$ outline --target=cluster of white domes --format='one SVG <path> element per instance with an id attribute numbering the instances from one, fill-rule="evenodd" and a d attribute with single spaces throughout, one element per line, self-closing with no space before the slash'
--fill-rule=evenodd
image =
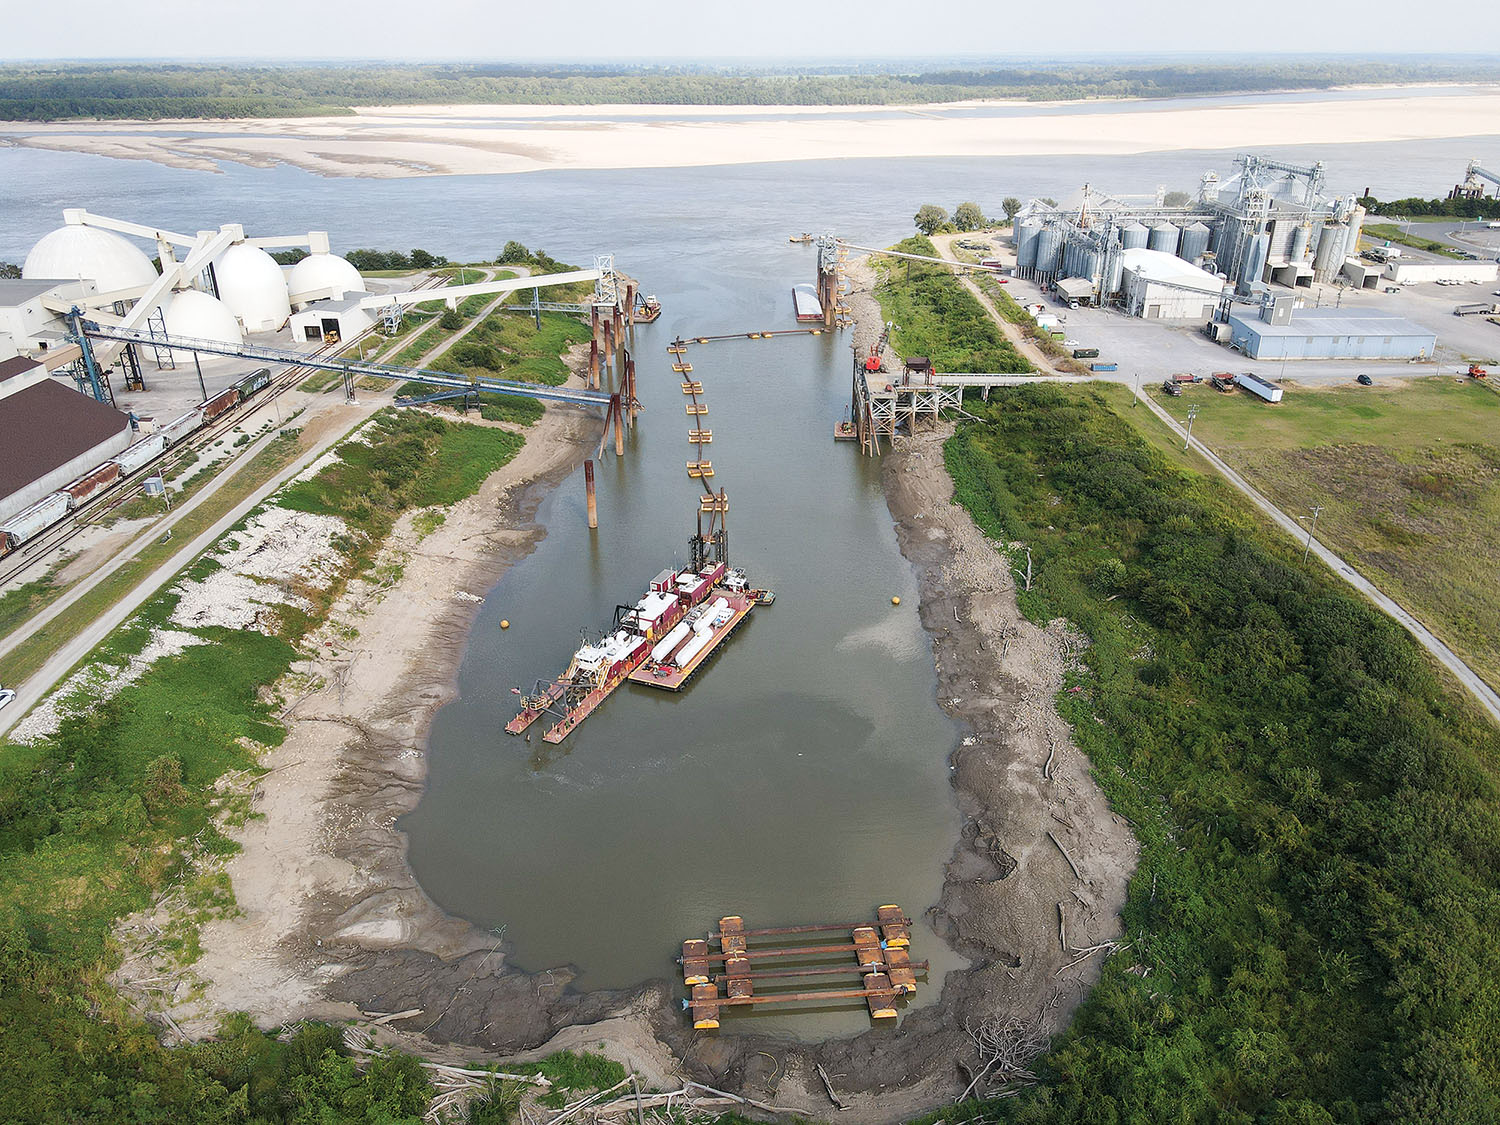
<path id="1" fill-rule="evenodd" d="M 313 253 L 302 259 L 293 266 L 288 279 L 288 286 L 293 297 L 316 293 L 319 297 L 330 294 L 333 299 L 340 299 L 349 293 L 368 293 L 368 289 L 357 269 L 341 256 L 328 253 Z"/>
<path id="2" fill-rule="evenodd" d="M 168 334 L 229 343 L 242 342 L 245 333 L 278 331 L 289 320 L 294 297 L 305 303 L 317 299 L 369 293 L 363 278 L 345 258 L 326 252 L 313 253 L 299 261 L 288 273 L 264 249 L 242 241 L 229 246 L 214 262 L 213 275 L 219 298 L 187 287 L 161 300 Z M 24 279 L 91 280 L 100 294 L 138 289 L 154 284 L 160 276 L 154 264 L 136 245 L 115 231 L 72 221 L 42 237 L 26 257 L 22 273 Z"/>
<path id="3" fill-rule="evenodd" d="M 228 344 L 240 344 L 243 339 L 240 323 L 225 303 L 203 292 L 191 288 L 173 293 L 164 303 L 165 330 L 168 336 L 213 341 Z"/>
<path id="4" fill-rule="evenodd" d="M 27 279 L 92 280 L 101 294 L 149 285 L 156 281 L 158 274 L 150 259 L 135 245 L 119 234 L 91 226 L 69 224 L 50 232 L 37 242 L 25 259 L 21 275 Z"/>
<path id="5" fill-rule="evenodd" d="M 229 247 L 214 264 L 214 275 L 220 300 L 241 323 L 247 332 L 276 331 L 286 323 L 291 313 L 287 281 L 280 266 L 265 250 L 241 241 Z"/>

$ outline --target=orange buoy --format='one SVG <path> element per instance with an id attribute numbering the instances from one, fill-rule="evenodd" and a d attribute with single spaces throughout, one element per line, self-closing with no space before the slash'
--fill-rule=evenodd
<path id="1" fill-rule="evenodd" d="M 901 598 L 898 596 L 892 596 L 891 602 L 893 606 L 899 606 L 901 602 Z"/>
<path id="2" fill-rule="evenodd" d="M 500 626 L 502 630 L 508 629 L 510 626 L 510 622 L 506 619 L 502 619 Z"/>

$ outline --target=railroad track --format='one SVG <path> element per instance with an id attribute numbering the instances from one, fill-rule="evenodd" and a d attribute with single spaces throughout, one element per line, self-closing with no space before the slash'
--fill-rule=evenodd
<path id="1" fill-rule="evenodd" d="M 134 472 L 130 478 L 91 498 L 60 521 L 31 539 L 0 561 L 0 587 L 6 585 L 63 547 L 80 534 L 103 521 L 119 508 L 144 492 L 144 479 L 162 474 L 181 462 L 188 454 L 199 452 L 236 427 L 246 412 L 246 404 L 242 403 L 191 434 L 187 439 L 165 451 L 157 458 Z M 248 401 L 249 409 L 254 410 L 295 388 L 319 369 L 305 366 L 288 366 Z M 310 353 L 309 357 L 321 357 L 359 342 L 378 331 L 373 327 L 352 340 L 334 345 L 326 344 Z M 437 288 L 446 285 L 446 277 L 436 276 L 417 288 Z"/>

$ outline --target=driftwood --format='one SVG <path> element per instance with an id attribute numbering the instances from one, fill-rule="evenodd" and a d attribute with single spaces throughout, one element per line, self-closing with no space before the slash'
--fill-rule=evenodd
<path id="1" fill-rule="evenodd" d="M 1072 858 L 1054 834 L 1049 829 L 1047 835 L 1067 862 L 1075 877 L 1081 882 L 1085 882 Z"/>
<path id="2" fill-rule="evenodd" d="M 834 1090 L 830 1079 L 824 1067 L 820 1063 L 815 1065 L 815 1071 L 822 1081 L 832 1104 L 841 1112 L 849 1107 L 840 1099 Z"/>
<path id="3" fill-rule="evenodd" d="M 980 1091 L 981 1083 L 990 1078 L 995 1086 L 1007 1086 L 1014 1082 L 1033 1083 L 1037 1078 L 1028 1065 L 1047 1047 L 1047 1037 L 1041 1032 L 1041 1012 L 1028 1021 L 1013 1018 L 1003 1023 L 997 1020 L 987 1020 L 977 1025 L 966 1024 L 965 1030 L 978 1055 L 979 1064 L 970 1083 L 956 1100 L 961 1102 L 977 1091 L 989 1096 L 996 1096 L 989 1088 Z"/>
<path id="4" fill-rule="evenodd" d="M 391 1013 L 361 1012 L 369 1020 L 372 1027 L 381 1026 L 393 1022 L 421 1015 L 423 1011 L 420 1007 L 399 1012 Z"/>

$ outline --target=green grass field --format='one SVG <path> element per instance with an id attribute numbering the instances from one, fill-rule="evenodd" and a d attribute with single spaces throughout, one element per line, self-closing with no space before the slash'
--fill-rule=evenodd
<path id="1" fill-rule="evenodd" d="M 1494 544 L 1500 535 L 1500 394 L 1474 381 L 1434 377 L 1324 390 L 1289 383 L 1284 401 L 1273 406 L 1241 393 L 1223 395 L 1202 384 L 1176 399 L 1148 390 L 1179 420 L 1191 404 L 1200 407 L 1193 433 L 1285 511 L 1296 517 L 1321 504 L 1317 536 L 1423 621 L 1493 685 L 1500 685 L 1500 588 L 1493 579 Z M 1183 462 L 1180 445 L 1146 409 L 1122 409 L 1154 446 Z M 1120 405 L 1128 401 L 1128 392 L 1119 388 Z M 1207 468 L 1195 455 L 1192 467 Z"/>

